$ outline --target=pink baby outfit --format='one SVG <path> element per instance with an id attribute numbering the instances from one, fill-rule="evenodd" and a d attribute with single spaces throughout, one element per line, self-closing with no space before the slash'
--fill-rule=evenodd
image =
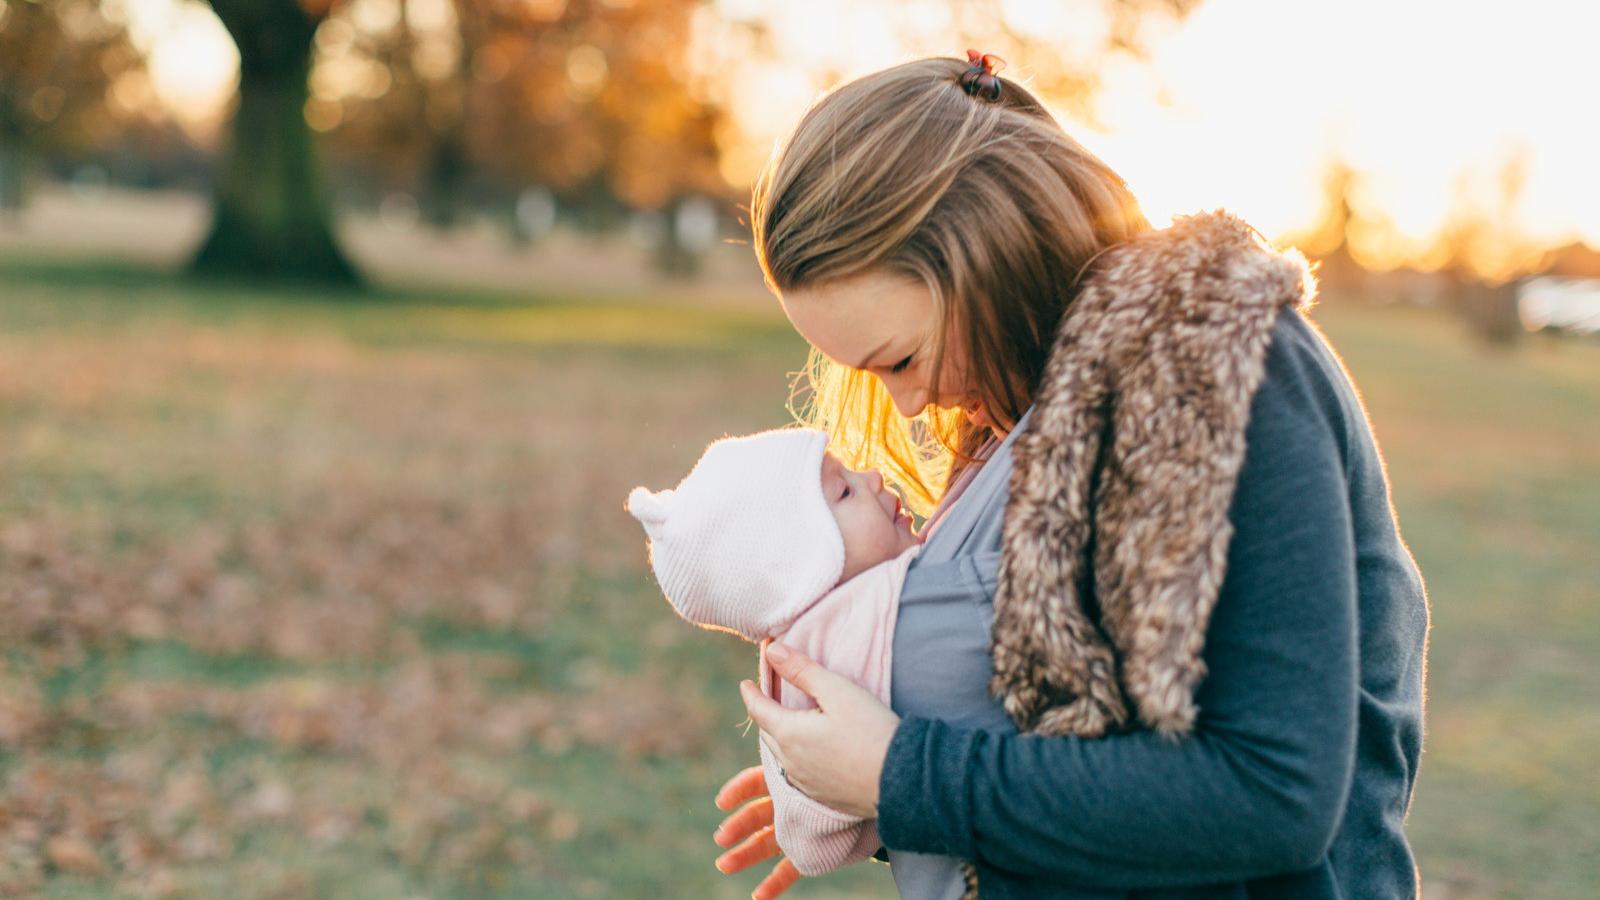
<path id="1" fill-rule="evenodd" d="M 921 549 L 921 543 L 840 583 L 845 561 L 844 540 L 821 488 L 821 468 L 829 436 L 817 429 L 785 428 L 714 441 L 678 487 L 655 492 L 638 486 L 628 496 L 627 509 L 643 525 L 650 539 L 650 564 L 668 600 L 682 618 L 701 627 L 733 632 L 760 645 L 760 689 L 788 708 L 806 710 L 817 705 L 800 690 L 773 678 L 764 650 L 773 639 L 792 646 L 831 671 L 852 679 L 889 705 L 891 656 L 900 593 L 909 567 Z M 763 740 L 759 749 L 773 805 L 776 841 L 802 875 L 813 876 L 872 856 L 880 844 L 874 821 L 838 812 L 808 797 L 786 781 Z M 974 474 L 975 466 L 953 484 L 921 535 L 929 535 Z"/>
<path id="2" fill-rule="evenodd" d="M 848 677 L 890 705 L 893 637 L 901 590 L 909 567 L 922 548 L 920 544 L 838 586 L 801 614 L 784 634 L 760 642 L 759 684 L 763 693 L 790 709 L 815 709 L 816 703 L 800 690 L 777 679 L 766 657 L 766 649 L 774 640 L 796 649 L 829 670 Z M 763 740 L 758 744 L 767 787 L 773 803 L 775 835 L 781 849 L 802 875 L 813 876 L 872 857 L 881 843 L 874 822 L 840 812 L 810 798 L 787 782 Z M 919 535 L 925 541 L 982 467 L 973 464 L 953 482 Z M 991 439 L 981 450 L 991 450 L 999 442 Z"/>
<path id="3" fill-rule="evenodd" d="M 799 689 L 776 678 L 766 658 L 766 649 L 774 640 L 799 651 L 832 672 L 848 677 L 889 705 L 890 697 L 891 652 L 899 594 L 909 565 L 921 549 L 921 544 L 909 548 L 896 558 L 877 564 L 834 588 L 798 616 L 786 631 L 760 643 L 760 690 L 791 710 L 815 709 L 817 704 Z M 764 741 L 758 743 L 768 791 L 773 803 L 775 836 L 781 849 L 802 875 L 813 876 L 872 857 L 881 843 L 873 821 L 835 810 L 812 799 L 788 783 Z"/>

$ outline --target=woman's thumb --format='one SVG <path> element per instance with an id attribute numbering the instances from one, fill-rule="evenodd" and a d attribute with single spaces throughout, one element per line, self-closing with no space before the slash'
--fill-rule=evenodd
<path id="1" fill-rule="evenodd" d="M 792 684 L 815 700 L 818 688 L 826 690 L 824 683 L 827 676 L 832 674 L 798 650 L 773 641 L 766 649 L 766 657 L 783 680 Z"/>

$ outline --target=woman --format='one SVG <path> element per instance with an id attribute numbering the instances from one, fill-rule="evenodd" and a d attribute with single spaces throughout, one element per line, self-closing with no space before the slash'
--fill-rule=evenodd
<path id="1" fill-rule="evenodd" d="M 850 682 L 774 645 L 767 654 L 784 678 L 819 701 L 821 712 L 786 711 L 740 684 L 750 714 L 793 785 L 838 810 L 875 817 L 901 897 L 956 898 L 976 887 L 987 897 L 1414 897 L 1418 874 L 1402 830 L 1419 759 L 1427 608 L 1420 576 L 1398 533 L 1380 455 L 1349 376 L 1302 311 L 1312 303 L 1304 261 L 1267 249 L 1242 222 L 1219 212 L 1151 230 L 1119 177 L 1069 138 L 1026 90 L 995 75 L 991 58 L 969 52 L 968 62 L 935 57 L 898 66 L 846 84 L 812 107 L 756 185 L 751 212 L 757 256 L 792 325 L 811 343 L 809 424 L 829 429 L 845 459 L 884 471 L 918 512 L 932 512 L 924 551 L 907 575 L 893 648 L 892 711 Z M 777 853 L 759 767 L 737 774 L 717 796 L 723 809 L 753 799 L 718 829 L 722 871 L 737 871 Z M 798 876 L 781 860 L 756 896 L 781 894 Z"/>

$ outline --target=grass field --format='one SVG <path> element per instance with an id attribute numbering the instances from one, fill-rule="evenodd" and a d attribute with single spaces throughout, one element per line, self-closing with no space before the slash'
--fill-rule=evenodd
<path id="1" fill-rule="evenodd" d="M 631 486 L 672 484 L 715 436 L 783 424 L 789 371 L 800 367 L 805 349 L 770 303 L 696 310 L 620 297 L 545 297 L 421 289 L 362 299 L 181 283 L 133 269 L 0 263 L 0 893 L 61 897 L 746 897 L 760 876 L 714 871 L 715 786 L 757 756 L 734 686 L 754 664 L 749 646 L 680 623 L 648 577 L 642 533 L 621 505 Z M 1600 786 L 1591 763 L 1600 727 L 1600 346 L 1535 337 L 1509 355 L 1480 351 L 1437 312 L 1328 305 L 1317 314 L 1360 384 L 1388 461 L 1402 528 L 1431 588 L 1432 623 L 1426 752 L 1409 827 L 1430 897 L 1584 897 L 1600 882 Z M 797 886 L 793 897 L 892 897 L 887 868 L 873 863 Z"/>

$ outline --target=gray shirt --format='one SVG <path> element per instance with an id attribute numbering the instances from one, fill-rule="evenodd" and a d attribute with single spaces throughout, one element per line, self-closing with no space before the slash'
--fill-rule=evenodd
<path id="1" fill-rule="evenodd" d="M 905 576 L 893 642 L 890 707 L 898 714 L 932 717 L 968 727 L 1005 729 L 1012 727 L 1002 708 L 986 692 L 993 665 L 988 646 L 1004 510 L 1012 468 L 1011 446 L 1031 417 L 1031 408 L 986 460 L 954 504 L 939 511 L 923 547 Z M 891 870 L 901 897 L 922 900 L 959 900 L 964 889 L 959 860 L 952 857 L 888 849 Z"/>

